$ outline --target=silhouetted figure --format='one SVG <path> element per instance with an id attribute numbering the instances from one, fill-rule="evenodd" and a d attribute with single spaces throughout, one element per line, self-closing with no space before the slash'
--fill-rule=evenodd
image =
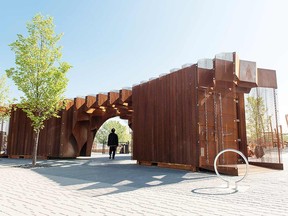
<path id="1" fill-rule="evenodd" d="M 118 145 L 118 136 L 115 132 L 115 130 L 116 129 L 112 128 L 111 132 L 108 137 L 109 154 L 109 159 L 111 159 L 111 153 L 112 155 L 112 159 L 116 158 L 115 157 L 116 150 Z"/>

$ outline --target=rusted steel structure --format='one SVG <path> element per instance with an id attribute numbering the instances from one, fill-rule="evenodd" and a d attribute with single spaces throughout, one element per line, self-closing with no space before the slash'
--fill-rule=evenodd
<path id="1" fill-rule="evenodd" d="M 276 70 L 256 68 L 256 62 L 240 60 L 236 53 L 223 53 L 217 55 L 212 59 L 203 59 L 192 65 L 185 65 L 180 69 L 176 70 L 135 86 L 131 89 L 123 89 L 119 91 L 82 98 L 78 97 L 68 103 L 66 109 L 59 113 L 61 118 L 48 120 L 40 136 L 38 156 L 47 157 L 58 157 L 62 158 L 82 156 L 90 156 L 93 140 L 98 129 L 107 119 L 116 116 L 129 120 L 129 125 L 133 131 L 133 158 L 141 164 L 155 164 L 165 166 L 174 166 L 196 171 L 200 168 L 213 169 L 213 161 L 218 152 L 227 148 L 232 148 L 240 151 L 248 157 L 245 109 L 245 96 L 254 88 L 264 88 L 277 89 Z M 10 157 L 22 155 L 28 157 L 32 151 L 32 130 L 29 121 L 21 110 L 17 110 L 12 113 L 8 141 L 8 153 Z M 239 163 L 239 158 L 235 155 L 225 154 L 219 158 L 219 164 L 226 165 Z M 281 164 L 280 159 L 277 163 Z"/>
<path id="2" fill-rule="evenodd" d="M 255 87 L 277 89 L 276 71 L 272 70 L 257 68 L 255 62 L 240 60 L 235 53 L 223 53 L 217 55 L 212 59 L 204 59 L 193 65 L 185 65 L 180 69 L 133 87 L 133 131 L 134 145 L 133 158 L 144 164 L 156 164 L 161 165 L 174 164 L 193 170 L 201 168 L 213 170 L 214 159 L 219 151 L 229 148 L 239 150 L 247 157 L 247 140 L 245 114 L 245 100 L 244 95 L 250 92 Z M 223 171 L 236 168 L 227 165 L 242 163 L 235 154 L 225 154 L 220 157 L 219 161 Z M 281 161 L 277 161 L 281 169 Z M 278 151 L 279 159 L 282 152 Z"/>
<path id="3" fill-rule="evenodd" d="M 96 132 L 107 119 L 117 116 L 128 120 L 130 125 L 132 121 L 132 92 L 129 88 L 118 91 L 112 91 L 106 94 L 101 94 L 86 96 L 85 98 L 79 97 L 73 99 L 75 100 L 68 100 L 66 108 L 59 113 L 60 118 L 52 118 L 45 122 L 45 128 L 40 132 L 38 152 L 38 156 L 44 158 L 72 158 L 80 156 L 90 156 L 93 142 Z M 12 112 L 8 138 L 8 156 L 12 158 L 14 157 L 19 158 L 19 157 L 30 158 L 31 156 L 33 145 L 33 133 L 30 121 L 22 110 L 18 109 Z"/>

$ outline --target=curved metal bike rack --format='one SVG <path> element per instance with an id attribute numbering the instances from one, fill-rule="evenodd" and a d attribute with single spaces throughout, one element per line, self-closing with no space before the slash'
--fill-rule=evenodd
<path id="1" fill-rule="evenodd" d="M 240 179 L 236 181 L 235 182 L 235 189 L 237 189 L 237 183 L 245 179 L 248 173 L 249 168 L 249 164 L 247 159 L 243 153 L 237 150 L 233 149 L 225 149 L 218 153 L 214 160 L 214 169 L 218 177 L 222 179 L 223 181 L 227 182 L 227 187 L 229 187 L 229 181 L 223 178 L 219 173 L 217 169 L 217 161 L 220 155 L 226 152 L 233 152 L 239 154 L 244 160 L 246 164 L 246 171 L 243 177 Z"/>

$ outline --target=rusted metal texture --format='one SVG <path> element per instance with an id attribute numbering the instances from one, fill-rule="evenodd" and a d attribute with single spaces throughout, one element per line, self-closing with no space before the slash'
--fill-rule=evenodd
<path id="1" fill-rule="evenodd" d="M 257 70 L 255 62 L 239 60 L 236 53 L 225 54 L 216 55 L 211 69 L 210 59 L 199 60 L 197 67 L 194 65 L 185 69 L 186 73 L 191 73 L 191 79 L 198 78 L 196 83 L 186 78 L 180 83 L 183 73 L 183 69 L 136 86 L 133 89 L 133 106 L 134 112 L 133 117 L 134 159 L 145 162 L 149 161 L 156 163 L 161 162 L 181 164 L 184 163 L 199 168 L 213 169 L 212 167 L 214 159 L 218 152 L 224 149 L 231 148 L 238 150 L 248 157 L 245 115 L 245 108 L 244 93 L 250 92 L 250 89 L 257 86 L 256 82 L 260 73 L 256 73 Z M 233 154 L 223 154 L 219 159 L 219 164 L 224 165 L 241 163 L 241 158 Z M 190 86 L 190 103 L 185 102 L 179 103 L 185 96 L 185 91 L 177 86 L 181 85 L 186 86 L 187 82 L 194 84 Z M 191 137 L 183 137 L 183 130 L 192 126 L 195 130 L 190 132 Z M 187 160 L 182 153 L 190 150 L 196 158 L 191 158 Z M 194 121 L 197 121 L 198 127 L 194 128 Z M 192 114 L 197 116 L 191 119 Z M 190 126 L 183 127 L 186 123 Z M 266 85 L 265 87 L 275 87 Z M 183 110 L 189 110 L 187 113 Z M 180 104 L 182 108 L 178 107 Z"/>
<path id="2" fill-rule="evenodd" d="M 239 136 L 238 131 L 237 105 L 235 102 L 236 94 L 232 92 L 226 93 L 224 97 L 223 92 L 214 92 L 209 96 L 207 98 L 207 91 L 199 91 L 199 101 L 206 95 L 207 99 L 203 104 L 199 106 L 199 131 L 200 153 L 200 167 L 212 166 L 215 158 L 218 153 L 223 150 L 228 148 L 239 149 L 238 140 Z M 221 161 L 221 164 L 226 164 L 237 163 L 236 158 L 230 154 L 226 154 L 220 157 Z"/>
<path id="3" fill-rule="evenodd" d="M 61 118 L 47 120 L 44 130 L 40 132 L 39 155 L 46 157 L 73 157 L 90 155 L 93 141 L 97 131 L 106 120 L 112 117 L 119 116 L 123 119 L 128 119 L 129 125 L 133 131 L 133 158 L 141 164 L 150 164 L 154 163 L 165 164 L 186 165 L 193 170 L 200 168 L 212 169 L 215 156 L 222 150 L 229 148 L 239 150 L 248 157 L 244 92 L 248 94 L 253 87 L 277 88 L 276 71 L 257 68 L 255 62 L 240 60 L 236 53 L 221 53 L 216 55 L 214 59 L 202 59 L 197 63 L 158 77 L 130 88 L 87 96 L 85 98 L 77 97 L 70 101 L 65 109 L 59 113 Z M 29 155 L 32 151 L 32 130 L 29 120 L 20 109 L 12 112 L 8 141 L 8 155 Z M 219 164 L 224 165 L 240 163 L 236 154 L 223 154 L 219 159 Z"/>
<path id="4" fill-rule="evenodd" d="M 130 125 L 131 125 L 132 115 L 132 91 L 127 89 L 121 89 L 118 93 L 114 92 L 110 92 L 107 94 L 98 94 L 94 96 L 87 96 L 84 98 L 78 97 L 68 101 L 65 109 L 59 112 L 60 118 L 52 118 L 46 121 L 44 129 L 40 132 L 38 152 L 38 156 L 44 158 L 68 158 L 80 156 L 90 156 L 93 142 L 96 132 L 105 121 L 111 117 L 120 116 L 120 118 L 128 119 Z M 31 127 L 31 123 L 24 112 L 20 109 L 12 110 L 9 129 L 7 153 L 9 157 L 31 157 L 33 146 L 33 130 Z"/>
<path id="5" fill-rule="evenodd" d="M 180 164 L 189 164 L 198 167 L 197 132 L 197 96 L 196 81 L 197 71 L 196 65 L 180 70 L 136 86 L 132 88 L 133 96 L 133 158 L 139 161 L 147 161 L 162 162 Z"/>

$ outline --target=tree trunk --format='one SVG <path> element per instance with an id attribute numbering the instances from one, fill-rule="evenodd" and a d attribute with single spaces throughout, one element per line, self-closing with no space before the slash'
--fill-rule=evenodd
<path id="1" fill-rule="evenodd" d="M 4 121 L 2 116 L 1 129 L 1 134 L 0 149 L 0 154 L 3 148 L 4 151 L 4 133 L 3 129 L 4 127 L 3 128 Z"/>
<path id="2" fill-rule="evenodd" d="M 35 167 L 37 159 L 37 154 L 38 146 L 39 136 L 40 130 L 35 131 L 34 129 L 34 136 L 33 134 L 34 140 L 33 152 L 32 159 L 32 167 Z"/>

